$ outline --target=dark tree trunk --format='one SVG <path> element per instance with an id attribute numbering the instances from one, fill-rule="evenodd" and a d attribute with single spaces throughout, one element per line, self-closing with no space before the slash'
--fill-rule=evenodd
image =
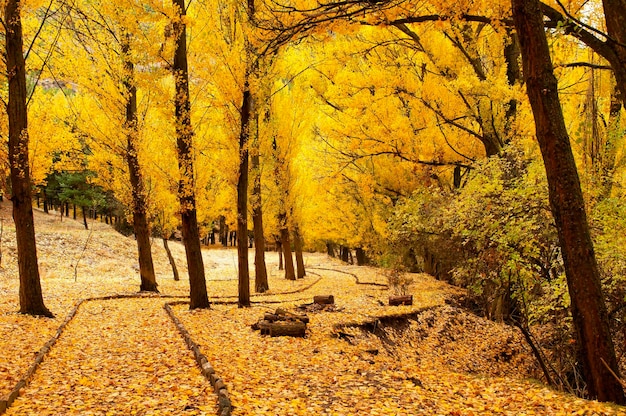
<path id="1" fill-rule="evenodd" d="M 359 247 L 355 249 L 357 262 L 357 265 L 362 266 L 367 265 L 369 262 L 366 253 L 364 249 L 360 247 Z"/>
<path id="2" fill-rule="evenodd" d="M 207 292 L 205 275 L 197 219 L 194 183 L 193 154 L 193 128 L 191 122 L 191 108 L 189 94 L 189 81 L 186 38 L 186 26 L 184 22 L 184 16 L 186 12 L 184 0 L 172 0 L 178 14 L 173 23 L 176 39 L 176 48 L 173 65 L 173 71 L 176 92 L 175 107 L 178 164 L 180 173 L 179 196 L 181 211 L 182 234 L 187 258 L 190 287 L 190 309 L 205 308 L 210 307 Z"/>
<path id="3" fill-rule="evenodd" d="M 167 238 L 163 237 L 163 244 L 170 264 L 172 268 L 173 276 L 175 281 L 179 281 L 180 279 L 179 274 L 174 257 L 173 256 L 169 247 Z"/>
<path id="4" fill-rule="evenodd" d="M 604 12 L 607 30 L 609 36 L 607 43 L 614 49 L 617 56 L 617 61 L 612 64 L 618 87 L 620 94 L 620 98 L 624 106 L 626 106 L 626 0 L 603 0 Z"/>
<path id="5" fill-rule="evenodd" d="M 284 260 L 285 278 L 288 280 L 296 280 L 296 278 L 291 247 L 290 235 L 289 230 L 286 224 L 286 218 L 285 214 L 280 214 L 279 217 L 280 230 L 281 242 Z"/>
<path id="6" fill-rule="evenodd" d="M 241 128 L 239 142 L 239 155 L 240 159 L 239 168 L 239 176 L 237 186 L 237 240 L 238 262 L 238 301 L 239 307 L 250 307 L 250 295 L 248 253 L 248 246 L 247 242 L 248 234 L 248 193 L 249 171 L 249 156 L 248 145 L 250 133 L 250 123 L 252 115 L 253 99 L 250 89 L 248 80 L 247 79 L 244 86 L 243 99 L 241 110 Z"/>
<path id="7" fill-rule="evenodd" d="M 335 258 L 336 257 L 335 244 L 331 242 L 327 242 L 326 244 L 327 252 L 328 256 Z"/>
<path id="8" fill-rule="evenodd" d="M 16 231 L 18 264 L 20 283 L 19 288 L 20 312 L 25 314 L 52 317 L 53 315 L 44 304 L 39 274 L 33 215 L 28 148 L 29 142 L 26 100 L 27 96 L 21 20 L 18 0 L 8 0 L 5 5 L 4 16 L 6 52 L 4 57 L 6 61 L 8 89 L 8 103 L 7 107 L 8 125 L 8 152 L 12 195 L 13 215 Z"/>
<path id="9" fill-rule="evenodd" d="M 86 212 L 86 208 L 84 207 L 82 207 L 82 215 L 84 228 L 87 230 L 88 228 L 87 216 Z"/>
<path id="10" fill-rule="evenodd" d="M 73 220 L 76 220 L 77 218 L 77 208 L 76 204 L 73 204 Z"/>
<path id="11" fill-rule="evenodd" d="M 44 192 L 43 207 L 44 213 L 49 214 L 49 205 Z"/>
<path id="12" fill-rule="evenodd" d="M 303 257 L 303 245 L 302 236 L 297 225 L 294 228 L 294 244 L 296 261 L 297 273 L 297 278 L 300 279 L 306 277 L 306 272 Z"/>
<path id="13" fill-rule="evenodd" d="M 252 192 L 252 214 L 254 234 L 255 260 L 255 291 L 258 293 L 263 293 L 269 290 L 269 286 L 265 258 L 265 243 L 263 223 L 263 218 L 261 192 L 261 179 L 260 164 L 258 150 L 258 143 L 255 139 L 256 144 L 254 153 L 251 159 L 252 163 L 252 171 L 254 176 L 254 180 Z"/>
<path id="14" fill-rule="evenodd" d="M 147 217 L 147 204 L 142 174 L 138 158 L 137 142 L 138 138 L 137 111 L 137 91 L 134 82 L 134 66 L 130 59 L 130 47 L 128 36 L 122 43 L 122 52 L 124 61 L 125 77 L 123 82 L 127 97 L 124 128 L 127 137 L 126 160 L 128 165 L 132 196 L 133 220 L 133 226 L 138 248 L 138 257 L 141 283 L 139 291 L 158 292 L 156 278 L 151 251 L 150 234 L 150 229 Z"/>
<path id="15" fill-rule="evenodd" d="M 550 202 L 561 246 L 570 297 L 573 320 L 577 335 L 578 359 L 582 363 L 583 373 L 590 397 L 603 401 L 611 401 L 621 404 L 626 402 L 622 385 L 610 372 L 618 373 L 617 362 L 609 329 L 608 316 L 600 285 L 600 278 L 588 226 L 580 183 L 559 100 L 557 81 L 554 74 L 548 45 L 543 27 L 543 18 L 538 0 L 512 0 L 513 16 L 521 47 L 527 91 L 535 119 L 537 139 L 542 153 L 548 179 Z"/>

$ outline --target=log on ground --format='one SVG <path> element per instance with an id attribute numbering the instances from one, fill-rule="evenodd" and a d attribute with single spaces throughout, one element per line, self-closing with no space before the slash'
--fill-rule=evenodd
<path id="1" fill-rule="evenodd" d="M 390 296 L 389 299 L 389 305 L 391 306 L 406 305 L 413 305 L 413 296 L 411 295 L 404 295 L 402 296 Z"/>
<path id="2" fill-rule="evenodd" d="M 269 335 L 273 337 L 282 336 L 305 337 L 306 326 L 303 322 L 297 321 L 280 321 L 269 324 Z"/>
<path id="3" fill-rule="evenodd" d="M 314 296 L 314 303 L 316 304 L 327 305 L 334 304 L 334 296 L 332 295 L 321 295 L 317 296 Z"/>

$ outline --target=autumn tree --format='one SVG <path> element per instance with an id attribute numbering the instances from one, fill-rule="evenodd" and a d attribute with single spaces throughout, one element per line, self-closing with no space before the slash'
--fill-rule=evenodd
<path id="1" fill-rule="evenodd" d="M 187 35 L 185 18 L 186 12 L 184 0 L 173 0 L 176 14 L 173 25 L 176 46 L 172 68 L 175 84 L 175 119 L 178 163 L 180 175 L 179 194 L 183 241 L 185 246 L 190 284 L 190 309 L 206 308 L 210 306 L 207 293 L 206 282 L 197 217 L 194 184 L 193 143 L 193 129 L 191 121 L 191 106 L 189 94 L 189 76 L 187 56 Z"/>
<path id="2" fill-rule="evenodd" d="M 83 90 L 70 99 L 92 104 L 95 100 L 101 111 L 110 111 L 105 120 L 84 113 L 94 108 L 86 105 L 68 116 L 68 123 L 72 123 L 77 134 L 89 138 L 89 144 L 95 154 L 90 157 L 92 165 L 102 175 L 99 179 L 103 185 L 120 193 L 130 190 L 127 200 L 133 219 L 132 223 L 138 249 L 138 260 L 141 283 L 140 291 L 158 292 L 151 250 L 150 238 L 151 232 L 148 216 L 148 204 L 144 173 L 145 166 L 140 162 L 141 141 L 143 136 L 140 130 L 137 97 L 136 62 L 140 61 L 145 67 L 159 58 L 145 48 L 142 55 L 133 50 L 140 47 L 137 38 L 150 36 L 149 11 L 136 9 L 134 4 L 105 8 L 104 4 L 80 2 L 72 6 L 68 5 L 71 18 L 66 26 L 70 36 L 67 40 L 78 48 L 74 52 L 58 62 L 51 71 L 54 76 L 62 76 L 69 82 L 73 82 L 81 86 Z M 107 181 L 106 176 L 115 164 L 127 175 L 127 181 Z M 94 71 L 98 71 L 100 65 L 107 67 L 100 84 L 94 84 Z M 68 70 L 66 64 L 73 64 L 72 70 Z M 121 182 L 121 189 L 114 189 Z"/>
<path id="3" fill-rule="evenodd" d="M 6 71 L 8 87 L 8 102 L 6 106 L 8 118 L 8 159 L 10 167 L 11 195 L 16 232 L 20 284 L 19 293 L 21 313 L 50 317 L 54 316 L 44 304 L 39 274 L 32 205 L 30 169 L 29 164 L 29 146 L 26 79 L 26 65 L 24 57 L 22 23 L 20 13 L 21 5 L 19 0 L 9 0 L 5 2 L 2 23 L 4 27 Z"/>
<path id="4" fill-rule="evenodd" d="M 600 278 L 589 231 L 580 182 L 561 108 L 557 81 L 554 75 L 550 53 L 543 26 L 543 18 L 538 0 L 529 1 L 512 0 L 514 23 L 519 36 L 524 66 L 524 78 L 527 84 L 527 91 L 535 119 L 537 139 L 542 153 L 548 179 L 550 203 L 559 237 L 571 301 L 572 314 L 577 334 L 579 356 L 590 396 L 603 401 L 626 402 L 622 385 L 614 375 L 619 373 L 610 331 L 607 312 L 600 284 Z"/>
<path id="5" fill-rule="evenodd" d="M 127 138 L 126 156 L 132 192 L 133 226 L 138 247 L 141 282 L 140 291 L 158 292 L 151 250 L 150 236 L 151 232 L 147 216 L 147 205 L 143 175 L 139 162 L 137 144 L 138 137 L 137 114 L 137 89 L 134 83 L 134 65 L 130 56 L 129 33 L 122 33 L 121 51 L 124 69 L 123 84 L 126 99 L 124 127 Z"/>

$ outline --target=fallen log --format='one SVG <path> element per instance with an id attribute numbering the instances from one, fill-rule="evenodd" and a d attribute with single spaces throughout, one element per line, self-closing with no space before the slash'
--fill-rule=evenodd
<path id="1" fill-rule="evenodd" d="M 306 324 L 302 322 L 298 321 L 278 321 L 273 323 L 269 324 L 269 335 L 273 337 L 282 336 L 287 336 L 304 337 L 306 329 Z"/>
<path id="2" fill-rule="evenodd" d="M 322 295 L 318 296 L 314 296 L 314 302 L 315 304 L 326 305 L 334 304 L 334 296 L 332 295 Z"/>
<path id="3" fill-rule="evenodd" d="M 408 305 L 413 305 L 413 295 L 405 295 L 401 296 L 390 296 L 389 299 L 389 305 L 391 306 Z"/>
<path id="4" fill-rule="evenodd" d="M 277 321 L 280 320 L 297 320 L 307 324 L 309 323 L 309 317 L 305 314 L 302 315 L 291 312 L 281 308 L 277 308 L 275 312 L 275 316 L 276 316 L 280 319 L 276 319 Z M 284 319 L 281 318 L 284 317 Z"/>

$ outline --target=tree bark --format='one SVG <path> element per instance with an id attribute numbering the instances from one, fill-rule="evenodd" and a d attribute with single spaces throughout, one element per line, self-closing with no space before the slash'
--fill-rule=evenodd
<path id="1" fill-rule="evenodd" d="M 122 52 L 124 63 L 125 77 L 123 83 L 127 98 L 124 128 L 127 140 L 126 156 L 129 172 L 132 196 L 133 226 L 138 248 L 138 259 L 140 271 L 140 291 L 153 292 L 158 292 L 156 278 L 151 251 L 150 234 L 150 228 L 147 217 L 147 205 L 143 178 L 138 158 L 137 142 L 138 138 L 137 107 L 137 90 L 134 84 L 134 66 L 130 59 L 130 47 L 128 35 L 122 34 L 125 38 L 122 43 Z"/>
<path id="2" fill-rule="evenodd" d="M 86 231 L 88 228 L 87 216 L 86 211 L 86 207 L 82 207 L 82 208 L 81 212 L 82 210 L 83 224 Z"/>
<path id="3" fill-rule="evenodd" d="M 618 375 L 618 368 L 609 328 L 608 316 L 601 289 L 599 273 L 587 221 L 579 178 L 559 101 L 557 81 L 554 74 L 548 45 L 543 27 L 543 18 L 538 0 L 512 0 L 513 16 L 522 51 L 524 75 L 527 85 L 527 91 L 535 119 L 537 137 L 543 158 L 548 180 L 550 203 L 560 241 L 571 302 L 573 321 L 577 335 L 578 358 L 582 364 L 584 377 L 590 397 L 603 401 L 611 401 L 621 404 L 625 403 L 624 391 L 619 381 L 611 374 L 611 370 Z"/>
<path id="4" fill-rule="evenodd" d="M 187 57 L 186 30 L 184 19 L 186 12 L 184 0 L 172 0 L 177 11 L 177 15 L 173 23 L 176 40 L 176 48 L 173 65 L 173 72 L 175 83 L 175 109 L 178 163 L 180 176 L 179 188 L 178 192 L 180 204 L 183 242 L 185 247 L 190 285 L 190 309 L 209 308 L 210 304 L 208 299 L 197 217 L 194 184 L 193 149 L 193 128 L 191 122 L 189 90 L 189 78 Z"/>
<path id="5" fill-rule="evenodd" d="M 260 164 L 258 150 L 258 141 L 255 139 L 256 145 L 251 160 L 252 164 L 251 168 L 254 176 L 252 194 L 252 213 L 254 236 L 255 260 L 255 291 L 258 293 L 263 293 L 269 290 L 269 286 L 265 258 L 265 243 L 263 223 L 263 217 L 261 193 L 261 179 Z"/>
<path id="6" fill-rule="evenodd" d="M 294 228 L 294 244 L 296 261 L 297 275 L 296 275 L 298 279 L 304 278 L 306 276 L 306 272 L 303 257 L 303 245 L 302 236 L 298 227 L 297 224 Z"/>
<path id="7" fill-rule="evenodd" d="M 173 276 L 175 281 L 179 281 L 180 279 L 179 274 L 174 257 L 173 256 L 169 247 L 167 238 L 163 237 L 163 244 L 170 264 L 172 268 Z"/>
<path id="8" fill-rule="evenodd" d="M 280 233 L 281 239 L 281 244 L 284 257 L 284 261 L 285 279 L 290 280 L 296 280 L 296 278 L 291 247 L 290 235 L 289 230 L 286 224 L 286 216 L 284 213 L 279 215 L 279 222 L 281 225 Z"/>
<path id="9" fill-rule="evenodd" d="M 240 159 L 239 168 L 239 176 L 237 186 L 237 240 L 238 262 L 238 301 L 239 307 L 250 307 L 250 301 L 249 272 L 248 255 L 248 229 L 247 225 L 248 198 L 249 166 L 249 154 L 248 145 L 253 103 L 253 97 L 250 91 L 249 81 L 246 79 L 244 87 L 243 98 L 241 109 L 241 128 L 239 142 L 239 155 Z"/>
<path id="10" fill-rule="evenodd" d="M 611 64 L 614 68 L 619 65 L 619 69 L 614 71 L 622 103 L 626 106 L 626 0 L 603 0 L 603 5 L 607 31 L 609 37 L 607 42 L 615 51 L 617 58 L 616 62 Z"/>
<path id="11" fill-rule="evenodd" d="M 19 288 L 20 312 L 26 314 L 50 317 L 54 316 L 44 304 L 39 274 L 32 204 L 29 159 L 29 144 L 27 110 L 26 102 L 27 98 L 25 67 L 19 0 L 7 0 L 4 11 L 5 39 L 5 55 L 7 72 L 8 96 L 7 112 L 9 128 L 8 146 L 13 210 L 13 218 L 15 223 L 17 244 L 18 266 L 20 282 Z"/>

